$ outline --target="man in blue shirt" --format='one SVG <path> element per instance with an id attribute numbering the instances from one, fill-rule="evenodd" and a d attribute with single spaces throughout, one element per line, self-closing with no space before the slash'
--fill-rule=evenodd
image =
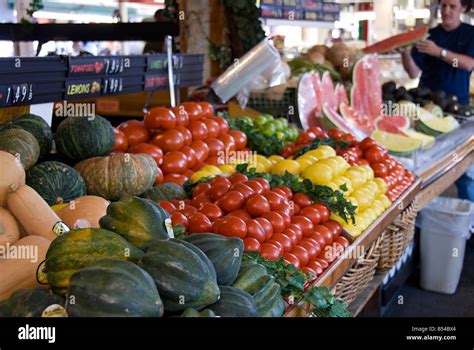
<path id="1" fill-rule="evenodd" d="M 469 85 L 471 72 L 474 68 L 474 27 L 461 22 L 460 15 L 469 11 L 471 7 L 470 0 L 440 0 L 442 23 L 429 31 L 429 38 L 420 42 L 412 49 L 402 50 L 402 59 L 404 68 L 412 79 L 418 77 L 421 70 L 420 87 L 428 87 L 433 91 L 442 90 L 449 94 L 457 96 L 460 104 L 469 104 Z"/>

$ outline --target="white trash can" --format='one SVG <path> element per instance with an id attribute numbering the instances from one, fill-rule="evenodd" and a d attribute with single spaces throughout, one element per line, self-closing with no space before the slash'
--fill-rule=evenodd
<path id="1" fill-rule="evenodd" d="M 469 201 L 452 198 L 438 197 L 424 209 L 420 213 L 420 222 L 421 234 L 420 239 L 421 273 L 420 284 L 423 289 L 436 292 L 448 294 L 452 294 L 456 291 L 462 270 L 466 243 L 470 236 L 470 229 L 473 219 L 474 205 Z"/>

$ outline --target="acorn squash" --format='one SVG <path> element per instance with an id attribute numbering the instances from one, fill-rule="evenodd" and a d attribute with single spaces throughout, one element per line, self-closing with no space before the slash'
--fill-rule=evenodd
<path id="1" fill-rule="evenodd" d="M 257 307 L 254 298 L 250 294 L 240 289 L 227 286 L 220 286 L 220 299 L 215 303 L 207 307 L 207 309 L 212 310 L 216 314 L 222 317 L 258 317 Z"/>
<path id="2" fill-rule="evenodd" d="M 42 287 L 38 287 L 34 288 L 22 288 L 17 290 L 6 300 L 0 303 L 0 310 L 3 310 L 3 317 L 41 317 L 45 309 L 52 305 L 57 304 L 62 306 L 66 303 L 64 297 L 58 295 L 53 293 L 49 289 Z"/>
<path id="3" fill-rule="evenodd" d="M 146 192 L 145 197 L 154 201 L 158 203 L 161 201 L 182 200 L 187 199 L 187 195 L 182 186 L 172 182 L 169 182 L 156 185 L 152 188 Z"/>
<path id="4" fill-rule="evenodd" d="M 0 150 L 8 152 L 19 159 L 25 170 L 29 170 L 38 160 L 40 153 L 39 145 L 35 137 L 28 131 L 21 129 L 8 129 L 0 132 Z"/>

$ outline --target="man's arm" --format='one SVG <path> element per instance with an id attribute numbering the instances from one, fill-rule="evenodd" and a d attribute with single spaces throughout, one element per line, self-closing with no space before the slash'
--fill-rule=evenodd
<path id="1" fill-rule="evenodd" d="M 411 79 L 416 79 L 419 75 L 421 70 L 420 69 L 415 62 L 411 54 L 411 47 L 409 48 L 401 50 L 401 54 L 403 66 L 405 70 L 408 74 Z"/>
<path id="2" fill-rule="evenodd" d="M 437 57 L 450 64 L 455 68 L 459 68 L 468 71 L 472 71 L 474 68 L 474 58 L 467 55 L 463 55 L 461 54 L 448 51 L 446 57 L 442 58 L 441 53 L 443 49 L 430 40 L 424 40 L 417 45 L 417 49 L 421 52 L 432 56 Z"/>

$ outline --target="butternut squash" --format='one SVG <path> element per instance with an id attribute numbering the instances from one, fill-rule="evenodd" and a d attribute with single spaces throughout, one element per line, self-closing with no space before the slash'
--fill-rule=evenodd
<path id="1" fill-rule="evenodd" d="M 100 228 L 99 221 L 106 213 L 107 208 L 110 203 L 106 199 L 96 196 L 84 196 L 76 199 L 60 209 L 56 213 L 60 218 L 70 229 L 83 228 Z"/>
<path id="2" fill-rule="evenodd" d="M 57 214 L 50 208 L 46 202 L 37 192 L 27 185 L 25 185 L 13 192 L 10 192 L 7 198 L 7 205 L 11 212 L 21 224 L 28 235 L 36 235 L 45 237 L 51 241 L 55 239 L 58 236 L 53 232 L 53 228 L 57 223 L 61 221 Z"/>
<path id="3" fill-rule="evenodd" d="M 20 232 L 19 227 L 15 218 L 9 211 L 5 209 L 0 207 L 0 246 L 4 246 L 8 243 L 12 244 L 19 240 L 20 236 Z"/>
<path id="4" fill-rule="evenodd" d="M 25 172 L 21 163 L 16 157 L 9 153 L 4 151 L 0 151 L 0 207 L 5 207 L 8 193 L 11 189 L 15 190 L 21 186 L 25 185 Z"/>
<path id="5" fill-rule="evenodd" d="M 22 288 L 31 288 L 39 286 L 36 277 L 37 268 L 45 259 L 47 251 L 50 245 L 51 241 L 43 237 L 37 236 L 28 236 L 9 246 L 7 251 L 0 251 L 0 265 L 0 301 L 7 299 L 15 290 Z"/>

